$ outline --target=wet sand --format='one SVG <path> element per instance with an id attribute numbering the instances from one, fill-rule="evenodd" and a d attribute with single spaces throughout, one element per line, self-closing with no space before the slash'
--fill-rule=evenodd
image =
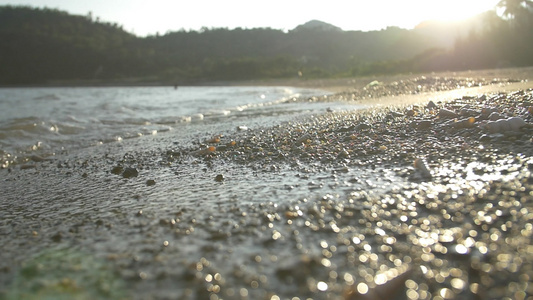
<path id="1" fill-rule="evenodd" d="M 73 299 L 512 299 L 528 299 L 532 294 L 533 260 L 531 240 L 533 233 L 533 181 L 532 176 L 533 98 L 532 83 L 510 75 L 487 78 L 474 73 L 469 78 L 432 76 L 388 80 L 376 79 L 376 84 L 345 88 L 336 95 L 287 101 L 357 102 L 369 108 L 356 111 L 332 111 L 265 127 L 233 128 L 201 127 L 208 132 L 197 132 L 192 124 L 189 132 L 146 137 L 36 160 L 1 170 L 0 224 L 2 251 L 0 263 L 0 299 L 41 299 L 46 296 Z M 475 88 L 463 85 L 474 81 Z M 465 87 L 452 89 L 459 82 Z"/>
<path id="2" fill-rule="evenodd" d="M 533 67 L 528 67 L 524 68 L 515 68 L 493 69 L 466 71 L 451 72 L 415 73 L 391 75 L 381 75 L 351 78 L 311 79 L 297 78 L 278 80 L 259 80 L 243 81 L 234 83 L 226 82 L 222 84 L 245 85 L 255 86 L 259 85 L 278 86 L 287 86 L 322 89 L 338 93 L 343 93 L 362 89 L 371 82 L 378 81 L 387 84 L 395 82 L 420 80 L 421 77 L 442 79 L 446 78 L 462 80 L 475 80 L 489 82 L 495 79 L 500 80 L 511 79 L 533 81 Z"/>

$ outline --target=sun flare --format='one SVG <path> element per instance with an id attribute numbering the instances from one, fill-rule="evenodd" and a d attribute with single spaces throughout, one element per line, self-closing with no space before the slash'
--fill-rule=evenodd
<path id="1" fill-rule="evenodd" d="M 348 5 L 347 1 L 341 0 L 330 0 L 343 10 L 336 10 L 335 16 L 324 20 L 336 25 L 346 30 L 352 29 L 369 30 L 383 29 L 389 26 L 396 26 L 407 29 L 414 28 L 424 21 L 442 21 L 446 22 L 463 20 L 493 9 L 500 0 L 415 0 L 393 1 L 371 1 L 367 2 L 355 1 L 351 1 Z M 324 15 L 329 11 L 323 10 Z"/>
<path id="2" fill-rule="evenodd" d="M 498 2 L 498 0 L 493 1 L 487 0 L 471 0 L 467 1 L 455 0 L 451 0 L 447 1 L 439 1 L 439 3 L 434 3 L 437 1 L 425 1 L 424 8 L 425 9 L 424 13 L 427 14 L 424 18 L 428 20 L 447 21 L 456 21 L 463 20 L 489 10 L 493 9 Z"/>

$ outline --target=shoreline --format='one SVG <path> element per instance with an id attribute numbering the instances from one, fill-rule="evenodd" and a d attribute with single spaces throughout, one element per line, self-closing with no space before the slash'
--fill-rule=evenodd
<path id="1" fill-rule="evenodd" d="M 476 70 L 452 71 L 412 73 L 406 74 L 383 75 L 367 76 L 348 78 L 316 79 L 301 79 L 297 78 L 280 80 L 262 80 L 238 81 L 232 85 L 266 85 L 275 86 L 279 85 L 288 86 L 323 89 L 331 92 L 340 93 L 363 88 L 368 84 L 374 81 L 381 82 L 385 84 L 389 84 L 396 81 L 405 80 L 410 80 L 422 77 L 453 78 L 465 78 L 480 79 L 484 78 L 490 80 L 497 78 L 502 79 L 506 78 L 509 79 L 533 81 L 533 67 L 523 67 L 519 68 L 488 69 Z"/>
<path id="2" fill-rule="evenodd" d="M 533 275 L 532 235 L 533 145 L 533 88 L 531 81 L 435 93 L 424 93 L 375 99 L 349 98 L 354 92 L 344 90 L 326 101 L 344 100 L 379 105 L 359 111 L 334 111 L 265 128 L 224 132 L 219 141 L 210 140 L 217 130 L 179 138 L 171 133 L 81 151 L 35 163 L 35 168 L 2 170 L 4 197 L 0 202 L 0 229 L 7 234 L 0 237 L 0 242 L 7 246 L 0 263 L 0 298 L 14 299 L 28 292 L 129 299 L 159 299 L 182 298 L 267 299 L 299 297 L 318 299 L 366 299 L 382 295 L 398 294 L 398 299 L 421 298 L 468 299 L 474 297 L 514 298 L 532 293 L 527 283 Z M 491 129 L 491 115 L 504 121 L 514 117 L 523 119 L 519 127 L 506 126 Z M 93 278 L 107 278 L 106 284 Z M 185 137 L 188 143 L 175 143 Z M 216 151 L 203 151 L 212 145 Z"/>
<path id="3" fill-rule="evenodd" d="M 421 76 L 436 77 L 484 78 L 504 78 L 533 81 L 533 67 L 527 67 L 454 71 L 430 72 L 388 75 L 375 75 L 356 77 L 317 79 L 287 78 L 279 79 L 242 80 L 230 81 L 200 81 L 192 83 L 179 84 L 179 86 L 286 86 L 317 89 L 322 89 L 328 91 L 337 93 L 362 88 L 369 83 L 376 80 L 381 82 L 388 83 L 399 80 L 416 78 Z M 75 80 L 71 81 L 65 80 L 39 84 L 0 85 L 0 88 L 25 88 L 48 87 L 152 87 L 173 87 L 176 83 L 168 82 L 138 81 L 126 80 L 117 80 L 105 81 L 93 80 Z"/>

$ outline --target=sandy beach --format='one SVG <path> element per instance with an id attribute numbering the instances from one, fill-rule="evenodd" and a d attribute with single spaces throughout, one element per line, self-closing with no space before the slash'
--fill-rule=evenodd
<path id="1" fill-rule="evenodd" d="M 173 132 L 163 135 L 145 137 L 54 156 L 29 158 L 27 162 L 0 169 L 0 245 L 0 299 L 531 299 L 533 271 L 533 175 L 533 68 L 315 81 L 286 81 L 286 85 L 311 87 L 336 92 L 327 96 L 287 99 L 291 104 L 305 101 L 359 103 L 367 108 L 356 110 L 330 110 L 266 127 L 255 127 L 248 124 L 226 130 L 212 126 L 201 132 Z M 280 83 L 248 82 L 252 85 Z"/>

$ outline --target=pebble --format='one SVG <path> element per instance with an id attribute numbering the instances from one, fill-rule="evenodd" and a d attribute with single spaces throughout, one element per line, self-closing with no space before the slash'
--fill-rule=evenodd
<path id="1" fill-rule="evenodd" d="M 520 128 L 525 126 L 526 122 L 520 117 L 509 117 L 511 118 L 504 119 L 500 119 L 496 121 L 489 121 L 485 126 L 486 129 L 491 133 L 503 133 L 511 131 L 516 131 L 520 130 Z"/>
<path id="2" fill-rule="evenodd" d="M 21 170 L 34 169 L 36 168 L 36 165 L 30 164 L 23 164 L 25 165 L 21 165 L 20 168 Z"/>
<path id="3" fill-rule="evenodd" d="M 198 150 L 190 152 L 192 154 L 190 155 L 199 156 L 205 156 L 209 154 L 211 154 L 215 152 L 217 148 L 213 146 L 211 146 Z"/>
<path id="4" fill-rule="evenodd" d="M 417 123 L 417 128 L 420 130 L 426 130 L 431 128 L 432 126 L 432 121 L 430 120 L 422 120 Z"/>
<path id="5" fill-rule="evenodd" d="M 124 169 L 122 166 L 116 166 L 112 168 L 111 171 L 112 174 L 118 175 L 122 174 L 122 173 Z"/>
<path id="6" fill-rule="evenodd" d="M 437 108 L 438 106 L 434 103 L 436 102 L 431 101 L 430 100 L 426 106 L 427 109 L 432 110 Z"/>
<path id="7" fill-rule="evenodd" d="M 128 178 L 137 177 L 139 173 L 137 169 L 135 168 L 127 167 L 129 168 L 125 168 L 122 174 L 122 175 L 124 178 Z"/>
<path id="8" fill-rule="evenodd" d="M 59 243 L 62 239 L 63 236 L 62 236 L 61 232 L 57 232 L 57 233 L 51 236 L 51 240 L 54 242 Z"/>
<path id="9" fill-rule="evenodd" d="M 46 159 L 41 156 L 37 155 L 33 155 L 29 158 L 33 161 L 36 162 L 41 162 L 45 160 Z"/>
<path id="10" fill-rule="evenodd" d="M 420 158 L 416 158 L 414 162 L 414 166 L 417 171 L 419 171 L 422 176 L 422 177 L 431 178 L 431 173 L 428 167 L 426 162 L 422 159 Z"/>
<path id="11" fill-rule="evenodd" d="M 442 118 L 446 118 L 451 119 L 459 117 L 459 114 L 458 114 L 453 111 L 446 109 L 440 109 L 439 112 L 439 117 Z"/>

